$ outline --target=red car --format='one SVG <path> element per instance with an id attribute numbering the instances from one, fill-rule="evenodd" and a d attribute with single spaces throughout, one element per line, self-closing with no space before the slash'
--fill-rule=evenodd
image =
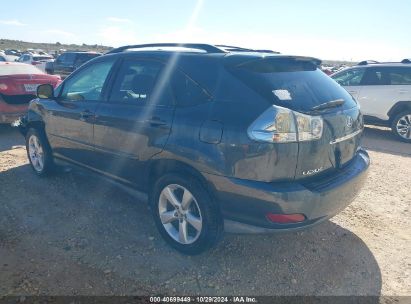
<path id="1" fill-rule="evenodd" d="M 15 121 L 27 111 L 28 104 L 32 99 L 36 98 L 36 89 L 39 84 L 50 84 L 55 87 L 61 82 L 61 78 L 56 75 L 50 75 L 46 74 L 34 66 L 15 62 L 0 62 L 0 124 L 8 124 Z"/>

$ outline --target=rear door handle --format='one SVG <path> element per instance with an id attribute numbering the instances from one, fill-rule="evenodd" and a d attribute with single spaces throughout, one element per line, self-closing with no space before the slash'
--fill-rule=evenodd
<path id="1" fill-rule="evenodd" d="M 87 110 L 86 110 L 82 112 L 80 112 L 80 120 L 83 120 L 84 121 L 90 118 L 94 117 L 94 115 L 91 111 Z"/>
<path id="2" fill-rule="evenodd" d="M 152 117 L 151 119 L 147 120 L 147 123 L 151 124 L 149 125 L 155 127 L 160 127 L 167 126 L 167 121 L 166 123 L 163 119 L 162 121 L 159 117 Z"/>

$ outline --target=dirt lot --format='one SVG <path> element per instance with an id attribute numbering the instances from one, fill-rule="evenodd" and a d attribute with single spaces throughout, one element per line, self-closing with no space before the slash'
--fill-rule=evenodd
<path id="1" fill-rule="evenodd" d="M 0 295 L 33 294 L 55 295 L 150 294 L 154 292 L 182 294 L 233 295 L 411 295 L 411 173 L 411 145 L 397 142 L 386 129 L 368 128 L 365 133 L 364 145 L 369 149 L 372 161 L 368 182 L 353 204 L 335 218 L 303 232 L 266 235 L 226 235 L 217 248 L 201 256 L 187 257 L 179 254 L 168 247 L 158 235 L 146 206 L 144 195 L 134 196 L 129 192 L 118 188 L 99 177 L 76 170 L 41 179 L 35 176 L 28 165 L 22 137 L 12 128 L 0 127 Z"/>

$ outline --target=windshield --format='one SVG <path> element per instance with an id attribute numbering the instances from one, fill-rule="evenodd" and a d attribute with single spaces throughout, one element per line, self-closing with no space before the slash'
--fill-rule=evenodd
<path id="1" fill-rule="evenodd" d="M 1 64 L 0 67 L 0 76 L 10 75 L 25 74 L 45 74 L 41 70 L 36 67 L 32 65 L 20 64 Z"/>
<path id="2" fill-rule="evenodd" d="M 314 107 L 335 100 L 340 99 L 344 99 L 343 109 L 351 108 L 355 106 L 356 102 L 349 93 L 328 76 L 316 67 L 315 63 L 305 60 L 300 60 L 296 58 L 271 58 L 251 62 L 234 67 L 229 69 L 233 74 L 261 95 L 274 104 L 294 110 L 302 112 L 308 112 Z"/>

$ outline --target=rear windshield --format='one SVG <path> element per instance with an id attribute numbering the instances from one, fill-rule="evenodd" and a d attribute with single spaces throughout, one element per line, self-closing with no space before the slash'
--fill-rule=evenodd
<path id="1" fill-rule="evenodd" d="M 250 87 L 274 104 L 297 111 L 304 112 L 308 112 L 314 107 L 327 102 L 339 99 L 344 99 L 343 109 L 353 108 L 357 104 L 348 92 L 323 72 L 319 70 L 314 62 L 295 58 L 270 58 L 246 63 L 228 69 L 232 73 Z"/>
<path id="2" fill-rule="evenodd" d="M 47 56 L 35 56 L 34 55 L 33 60 L 37 61 L 42 60 L 46 60 L 53 59 L 53 57 Z"/>
<path id="3" fill-rule="evenodd" d="M 0 76 L 10 75 L 23 74 L 44 74 L 41 70 L 36 67 L 32 65 L 20 64 L 1 64 L 0 67 Z"/>

